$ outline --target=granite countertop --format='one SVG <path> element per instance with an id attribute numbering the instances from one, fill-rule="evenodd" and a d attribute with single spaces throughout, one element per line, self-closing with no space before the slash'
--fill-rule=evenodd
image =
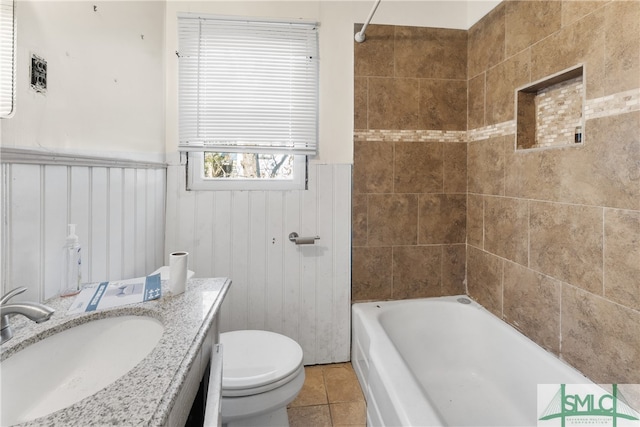
<path id="1" fill-rule="evenodd" d="M 156 300 L 83 314 L 70 315 L 66 313 L 74 298 L 55 298 L 45 302 L 56 311 L 49 321 L 39 324 L 30 321 L 22 316 L 11 316 L 14 337 L 1 346 L 0 360 L 4 360 L 27 346 L 56 333 L 89 321 L 108 317 L 130 315 L 141 315 L 153 317 L 161 321 L 165 329 L 156 347 L 143 361 L 125 375 L 99 392 L 80 401 L 73 405 L 44 417 L 18 425 L 24 426 L 57 425 L 61 426 L 78 425 L 157 426 L 166 424 L 170 412 L 191 367 L 196 360 L 200 349 L 231 282 L 225 278 L 210 278 L 206 279 L 189 279 L 185 293 L 174 296 L 168 293 L 167 281 L 162 282 L 162 297 Z"/>

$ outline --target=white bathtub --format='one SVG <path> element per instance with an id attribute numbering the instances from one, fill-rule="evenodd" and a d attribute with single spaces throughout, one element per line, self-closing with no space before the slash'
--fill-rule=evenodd
<path id="1" fill-rule="evenodd" d="M 582 374 L 539 346 L 474 302 L 467 304 L 456 301 L 466 296 L 353 304 L 353 329 L 352 362 L 367 401 L 367 425 L 375 426 L 535 426 L 537 422 L 537 384 L 568 384 L 591 383 Z"/>

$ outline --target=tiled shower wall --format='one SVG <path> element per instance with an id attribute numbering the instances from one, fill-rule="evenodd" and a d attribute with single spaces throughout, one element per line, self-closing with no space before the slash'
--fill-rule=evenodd
<path id="1" fill-rule="evenodd" d="M 467 31 L 442 29 L 374 25 L 367 28 L 367 43 L 355 44 L 355 121 L 352 241 L 352 300 L 399 299 L 464 293 L 465 267 L 466 175 L 466 128 L 467 84 L 466 80 L 467 46 Z"/>
<path id="2" fill-rule="evenodd" d="M 466 292 L 492 312 L 593 379 L 603 383 L 640 383 L 640 1 L 505 1 L 467 32 L 436 29 L 369 26 L 365 44 L 355 46 L 355 144 L 353 214 L 353 300 L 413 297 L 464 292 L 465 260 L 458 257 L 466 250 Z M 580 63 L 584 63 L 586 91 L 584 146 L 515 152 L 514 90 Z M 449 32 L 467 46 L 466 58 L 455 40 L 438 37 Z M 461 93 L 466 78 L 468 98 Z"/>
<path id="3" fill-rule="evenodd" d="M 505 1 L 469 30 L 468 72 L 469 84 L 468 208 L 467 213 L 467 264 L 468 294 L 548 350 L 559 355 L 595 381 L 606 383 L 640 383 L 640 112 L 640 1 L 541 1 Z M 514 118 L 514 89 L 580 63 L 585 63 L 586 100 L 584 146 L 515 152 L 512 126 Z M 501 136 L 484 137 L 483 128 L 496 126 L 503 129 Z M 595 107 L 609 102 L 607 109 Z"/>

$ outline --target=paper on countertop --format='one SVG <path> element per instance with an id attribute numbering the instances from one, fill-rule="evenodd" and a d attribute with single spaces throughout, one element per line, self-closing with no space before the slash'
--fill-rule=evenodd
<path id="1" fill-rule="evenodd" d="M 170 267 L 168 266 L 163 266 L 151 273 L 152 275 L 159 274 L 161 275 L 161 280 L 169 280 L 170 274 Z M 188 270 L 187 271 L 187 280 L 189 279 L 195 274 L 194 271 Z"/>
<path id="2" fill-rule="evenodd" d="M 83 288 L 77 296 L 66 314 L 75 314 L 94 311 L 153 300 L 161 297 L 161 278 L 160 273 L 148 276 L 125 280 L 109 282 L 104 282 Z"/>

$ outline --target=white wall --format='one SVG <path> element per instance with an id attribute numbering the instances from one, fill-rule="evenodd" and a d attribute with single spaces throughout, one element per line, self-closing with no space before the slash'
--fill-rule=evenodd
<path id="1" fill-rule="evenodd" d="M 131 159 L 164 161 L 164 80 L 163 76 L 164 2 L 150 1 L 68 1 L 37 1 L 21 0 L 17 2 L 17 97 L 14 117 L 2 120 L 0 141 L 3 146 L 37 148 L 57 151 L 101 155 Z M 48 62 L 47 94 L 38 94 L 29 87 L 31 54 L 36 54 Z"/>
<path id="2" fill-rule="evenodd" d="M 44 300 L 57 294 L 60 277 L 59 257 L 68 223 L 76 223 L 83 248 L 83 276 L 86 281 L 127 278 L 147 274 L 164 263 L 164 245 L 166 170 L 163 164 L 149 164 L 164 161 L 164 1 L 95 1 L 39 1 L 21 0 L 17 2 L 17 97 L 14 117 L 0 120 L 0 143 L 2 150 L 2 181 L 0 202 L 2 217 L 1 278 L 3 291 L 19 286 L 28 286 L 28 291 L 16 299 Z M 45 95 L 30 89 L 29 68 L 32 53 L 44 58 L 48 66 L 48 88 Z M 93 157 L 79 162 L 76 157 L 80 154 Z M 25 155 L 24 150 L 36 150 L 36 156 Z M 59 153 L 73 155 L 66 158 Z"/>

